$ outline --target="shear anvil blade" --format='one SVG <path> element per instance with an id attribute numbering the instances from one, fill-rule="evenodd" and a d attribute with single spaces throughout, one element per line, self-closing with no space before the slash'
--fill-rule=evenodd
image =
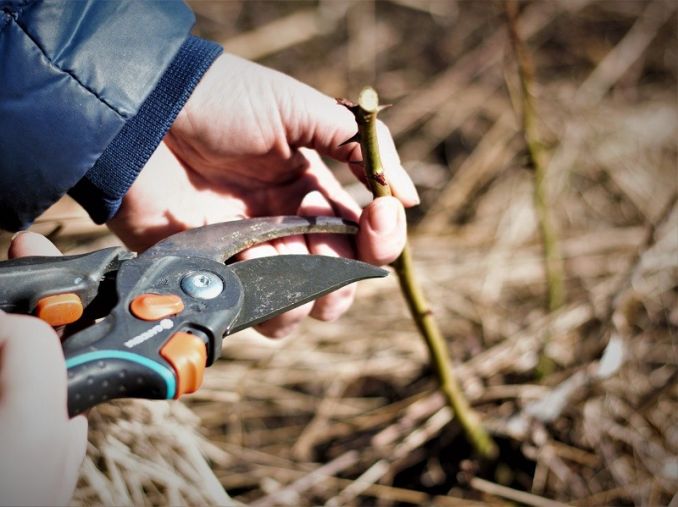
<path id="1" fill-rule="evenodd" d="M 359 280 L 387 276 L 387 271 L 362 262 L 348 259 L 315 255 L 282 255 L 278 256 L 265 257 L 238 262 L 230 266 L 240 279 L 245 293 L 242 309 L 230 328 L 228 334 L 247 328 Z"/>
<path id="2" fill-rule="evenodd" d="M 314 233 L 332 233 L 355 234 L 357 230 L 357 224 L 334 217 L 318 217 L 278 216 L 240 220 L 209 225 L 175 234 L 161 241 L 142 254 L 145 257 L 171 255 L 208 258 L 220 262 L 224 262 L 234 255 L 256 244 L 277 238 L 299 234 Z"/>

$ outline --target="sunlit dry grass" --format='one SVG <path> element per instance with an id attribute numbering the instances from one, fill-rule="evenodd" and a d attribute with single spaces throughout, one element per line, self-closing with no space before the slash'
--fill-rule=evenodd
<path id="1" fill-rule="evenodd" d="M 307 322 L 292 338 L 273 343 L 247 331 L 226 340 L 222 359 L 207 372 L 204 389 L 183 402 L 118 402 L 92 411 L 90 446 L 75 504 L 224 504 L 228 502 L 219 482 L 236 502 L 255 505 L 467 505 L 472 501 L 499 504 L 511 501 L 535 505 L 661 505 L 674 501 L 678 483 L 678 436 L 676 331 L 678 324 L 678 192 L 675 1 L 535 2 L 521 4 L 520 26 L 535 60 L 540 133 L 546 143 L 549 188 L 565 266 L 566 304 L 550 315 L 546 310 L 543 259 L 532 201 L 532 180 L 509 88 L 517 86 L 501 4 L 488 2 L 398 1 L 232 2 L 194 2 L 200 33 L 307 81 L 331 95 L 354 96 L 365 82 L 373 84 L 394 107 L 383 116 L 395 135 L 404 161 L 424 198 L 421 208 L 411 212 L 411 234 L 419 273 L 451 347 L 467 394 L 502 447 L 498 464 L 475 461 L 435 388 L 423 347 L 401 299 L 395 278 L 363 283 L 349 315 L 334 323 Z M 51 234 L 66 251 L 90 250 L 115 241 L 104 230 L 92 228 L 71 205 L 63 203 L 35 227 Z M 557 369 L 544 379 L 535 373 L 545 334 L 551 336 L 546 351 Z"/>

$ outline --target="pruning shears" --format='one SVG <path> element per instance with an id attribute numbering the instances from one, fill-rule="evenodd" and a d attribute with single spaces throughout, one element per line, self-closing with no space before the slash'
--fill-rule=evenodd
<path id="1" fill-rule="evenodd" d="M 33 313 L 55 326 L 67 324 L 83 327 L 63 341 L 68 377 L 68 411 L 74 416 L 104 401 L 117 398 L 175 399 L 200 388 L 205 368 L 219 357 L 223 337 L 256 324 L 361 279 L 386 276 L 385 270 L 354 260 L 316 255 L 282 255 L 225 263 L 239 252 L 258 243 L 290 235 L 313 233 L 356 233 L 357 225 L 334 217 L 306 217 L 285 216 L 241 220 L 204 226 L 172 235 L 138 255 L 118 246 L 80 255 L 57 257 L 28 257 L 0 262 L 0 309 L 10 312 Z M 87 327 L 84 323 L 101 317 L 99 321 Z"/>

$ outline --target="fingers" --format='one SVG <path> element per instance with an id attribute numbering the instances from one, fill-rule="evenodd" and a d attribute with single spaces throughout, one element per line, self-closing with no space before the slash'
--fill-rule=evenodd
<path id="1" fill-rule="evenodd" d="M 0 386 L 2 387 L 3 407 L 18 411 L 38 409 L 46 414 L 62 414 L 66 418 L 66 369 L 59 339 L 54 330 L 46 323 L 34 317 L 0 313 Z M 36 417 L 36 414 L 23 414 L 29 417 Z"/>
<path id="2" fill-rule="evenodd" d="M 357 131 L 357 125 L 353 114 L 343 106 L 337 104 L 335 100 L 309 87 L 297 83 L 297 87 L 280 90 L 279 102 L 289 104 L 284 108 L 280 108 L 283 112 L 283 121 L 288 124 L 288 131 L 291 144 L 314 148 L 321 154 L 350 164 L 351 169 L 361 181 L 365 181 L 362 164 L 350 163 L 363 160 L 359 143 L 351 143 L 341 146 L 343 142 L 354 136 Z M 392 137 L 387 127 L 379 120 L 377 129 L 379 148 L 387 179 L 391 186 L 393 194 L 407 207 L 419 204 L 419 197 L 415 187 L 401 163 Z M 289 107 L 290 99 L 291 94 L 293 107 Z"/>
<path id="3" fill-rule="evenodd" d="M 0 347 L 2 347 L 2 365 L 0 365 L 0 381 L 3 386 L 11 383 L 12 389 L 8 390 L 7 396 L 19 405 L 25 404 L 25 399 L 29 399 L 37 406 L 43 407 L 47 410 L 58 410 L 65 413 L 66 403 L 66 378 L 64 360 L 59 338 L 54 330 L 46 323 L 33 317 L 0 313 Z M 26 256 L 60 256 L 61 253 L 54 244 L 42 235 L 28 231 L 18 233 L 13 239 L 8 250 L 8 258 L 16 258 Z"/>
<path id="4" fill-rule="evenodd" d="M 67 377 L 63 354 L 57 336 L 50 326 L 37 318 L 0 312 L 0 412 L 0 446 L 5 454 L 7 466 L 0 475 L 0 488 L 8 505 L 18 505 L 19 501 L 28 505 L 68 504 L 78 478 L 78 470 L 85 454 L 87 443 L 87 420 L 81 416 L 69 421 L 67 410 Z"/>
<path id="5" fill-rule="evenodd" d="M 385 265 L 395 260 L 404 247 L 407 237 L 406 219 L 403 205 L 399 199 L 391 197 L 378 198 L 362 210 L 340 184 L 315 151 L 309 150 L 302 150 L 309 161 L 311 173 L 314 179 L 314 188 L 319 191 L 307 194 L 297 214 L 312 215 L 339 215 L 347 220 L 359 221 L 360 227 L 356 241 L 358 249 L 358 259 L 376 265 Z M 347 239 L 338 235 L 324 235 L 322 243 L 330 242 L 329 253 L 322 249 L 310 249 L 312 253 L 335 255 L 352 258 L 354 254 Z M 318 235 L 308 235 L 307 240 L 311 246 Z M 321 302 L 318 312 L 324 307 Z M 344 310 L 337 312 L 338 317 Z M 330 196 L 331 202 L 324 196 Z M 329 318 L 322 320 L 333 320 Z"/>
<path id="6" fill-rule="evenodd" d="M 354 199 L 341 184 L 319 155 L 317 151 L 303 148 L 299 148 L 299 152 L 302 153 L 308 162 L 308 168 L 307 175 L 311 181 L 305 190 L 304 197 L 312 192 L 316 191 L 320 192 L 325 204 L 320 205 L 318 209 L 332 216 L 337 216 L 357 223 L 362 212 L 361 208 Z M 327 203 L 330 204 L 329 208 L 326 207 Z M 300 211 L 296 209 L 292 213 Z"/>
<path id="7" fill-rule="evenodd" d="M 207 197 L 202 193 L 193 188 L 195 183 L 166 144 L 162 142 L 156 149 L 125 195 L 118 211 L 106 224 L 120 238 L 130 250 L 141 252 L 170 235 L 192 227 L 204 225 L 203 211 Z"/>
<path id="8" fill-rule="evenodd" d="M 359 216 L 360 226 L 356 241 L 360 260 L 377 265 L 388 264 L 397 258 L 406 243 L 406 219 L 402 203 L 394 197 L 379 198 L 366 207 L 361 214 L 358 206 L 340 185 L 315 152 L 308 150 L 302 150 L 309 161 L 309 173 L 314 181 L 308 189 L 314 189 L 304 196 L 296 214 L 307 216 L 334 216 L 338 208 L 342 217 L 355 220 Z M 354 299 L 356 286 L 352 284 L 316 300 L 312 306 L 308 304 L 274 318 L 258 326 L 257 330 L 268 337 L 281 337 L 293 331 L 304 317 L 309 315 L 320 320 L 334 320 L 341 316 L 350 306 Z M 305 253 L 356 258 L 349 239 L 344 236 L 332 234 L 312 234 L 306 236 L 305 241 L 301 237 L 287 238 L 250 249 L 244 258 L 290 253 Z M 325 195 L 333 197 L 331 204 Z"/>
<path id="9" fill-rule="evenodd" d="M 26 256 L 58 256 L 62 254 L 53 243 L 43 236 L 29 231 L 19 232 L 13 239 L 8 250 L 8 257 L 11 259 Z"/>
<path id="10" fill-rule="evenodd" d="M 406 216 L 402 205 L 397 199 L 391 197 L 382 197 L 376 199 L 365 208 L 360 219 L 360 228 L 357 240 L 359 259 L 372 264 L 379 265 L 389 264 L 395 260 L 404 248 L 407 238 Z"/>
<path id="11" fill-rule="evenodd" d="M 353 301 L 355 292 L 355 285 L 349 285 L 315 300 L 273 318 L 256 326 L 257 331 L 269 337 L 278 338 L 288 335 L 297 328 L 301 321 L 309 315 L 316 319 L 328 321 L 337 319 L 341 315 L 349 308 Z M 247 259 L 276 255 L 295 254 L 314 254 L 354 258 L 355 254 L 348 239 L 342 235 L 332 234 L 312 234 L 307 236 L 295 236 L 283 238 L 255 246 L 242 253 L 240 258 Z M 303 216 L 333 216 L 334 212 L 332 206 L 319 191 L 313 191 L 304 198 L 297 213 Z"/>
<path id="12" fill-rule="evenodd" d="M 38 425 L 32 433 L 34 443 L 43 458 L 42 462 L 56 479 L 54 484 L 46 484 L 46 490 L 63 504 L 69 501 L 78 478 L 77 471 L 86 453 L 88 420 L 82 415 L 69 420 L 67 410 L 67 376 L 63 353 L 57 333 L 46 322 L 30 316 L 6 314 L 0 310 L 0 389 L 5 414 L 11 414 L 9 420 L 21 422 L 26 430 L 25 423 Z M 61 252 L 54 244 L 42 235 L 27 231 L 16 235 L 10 244 L 8 256 L 12 258 L 35 255 L 44 256 L 60 256 Z M 60 459 L 50 467 L 39 438 L 37 429 L 45 429 L 44 421 L 51 421 L 49 429 L 45 434 L 49 440 L 60 434 L 61 453 L 55 453 Z M 60 421 L 55 419 L 56 415 L 62 415 L 63 433 L 58 432 Z M 74 472 L 70 474 L 54 474 L 52 470 L 64 470 Z"/>
<path id="13" fill-rule="evenodd" d="M 322 160 L 316 151 L 302 148 L 300 152 L 307 158 L 309 169 L 308 174 L 312 176 L 312 184 L 295 212 L 302 216 L 338 216 L 347 220 L 358 222 L 361 213 L 361 209 L 352 197 L 345 190 Z M 355 294 L 355 285 L 350 285 L 317 299 L 310 314 L 314 318 L 326 321 L 334 320 L 340 317 L 352 304 Z M 330 234 L 310 234 L 305 237 L 308 253 L 338 257 L 355 258 L 355 252 L 350 239 L 346 235 Z"/>
<path id="14" fill-rule="evenodd" d="M 30 231 L 22 231 L 14 236 L 10 244 L 8 251 L 8 256 L 10 259 L 28 256 L 61 256 L 62 254 L 56 246 L 48 239 L 40 234 L 34 233 Z M 64 325 L 56 328 L 58 335 L 63 333 Z"/>
<path id="15" fill-rule="evenodd" d="M 378 120 L 377 127 L 377 133 L 379 149 L 387 180 L 391 188 L 393 195 L 399 199 L 405 207 L 411 207 L 419 204 L 420 200 L 415 186 L 405 169 L 402 165 L 393 139 L 387 126 L 382 122 Z"/>
<path id="16" fill-rule="evenodd" d="M 310 314 L 313 304 L 309 302 L 257 325 L 254 327 L 257 331 L 265 336 L 272 338 L 281 338 L 289 334 L 294 331 L 301 321 Z M 298 237 L 294 238 L 285 238 L 268 243 L 263 243 L 255 246 L 241 253 L 240 256 L 243 260 L 284 254 L 297 253 L 304 254 L 308 253 L 306 246 L 300 244 Z"/>
<path id="17" fill-rule="evenodd" d="M 58 505 L 66 505 L 70 504 L 79 476 L 78 472 L 84 460 L 86 454 L 88 442 L 87 438 L 88 428 L 88 420 L 84 415 L 80 415 L 68 421 L 64 429 L 64 445 L 63 454 L 60 458 L 58 463 L 55 463 L 54 469 L 66 471 L 57 475 L 56 485 L 50 490 Z"/>
<path id="18" fill-rule="evenodd" d="M 394 141 L 386 125 L 382 121 L 377 121 L 377 137 L 379 153 L 386 179 L 390 187 L 392 194 L 400 200 L 405 207 L 411 207 L 419 204 L 420 200 L 415 186 L 411 179 L 402 165 L 396 149 Z M 363 164 L 363 157 L 360 145 L 356 142 L 351 144 L 354 150 L 352 157 L 349 161 L 349 166 L 354 174 L 362 181 L 365 182 L 365 168 Z"/>
<path id="19" fill-rule="evenodd" d="M 310 314 L 314 318 L 326 321 L 336 320 L 351 306 L 355 295 L 355 284 L 351 284 L 317 299 Z M 312 234 L 305 239 L 311 254 L 354 258 L 355 255 L 347 238 L 342 235 L 330 234 Z M 314 191 L 307 195 L 301 203 L 298 214 L 304 216 L 334 216 L 332 207 L 320 192 Z"/>

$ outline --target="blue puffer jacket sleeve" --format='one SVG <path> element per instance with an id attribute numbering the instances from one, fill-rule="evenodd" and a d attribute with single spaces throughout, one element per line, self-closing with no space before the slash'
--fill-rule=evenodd
<path id="1" fill-rule="evenodd" d="M 0 0 L 0 227 L 9 230 L 23 229 L 67 191 L 83 206 L 97 223 L 105 222 L 116 212 L 124 195 L 169 128 L 201 77 L 222 50 L 218 45 L 189 35 L 195 17 L 182 2 L 173 0 Z"/>

